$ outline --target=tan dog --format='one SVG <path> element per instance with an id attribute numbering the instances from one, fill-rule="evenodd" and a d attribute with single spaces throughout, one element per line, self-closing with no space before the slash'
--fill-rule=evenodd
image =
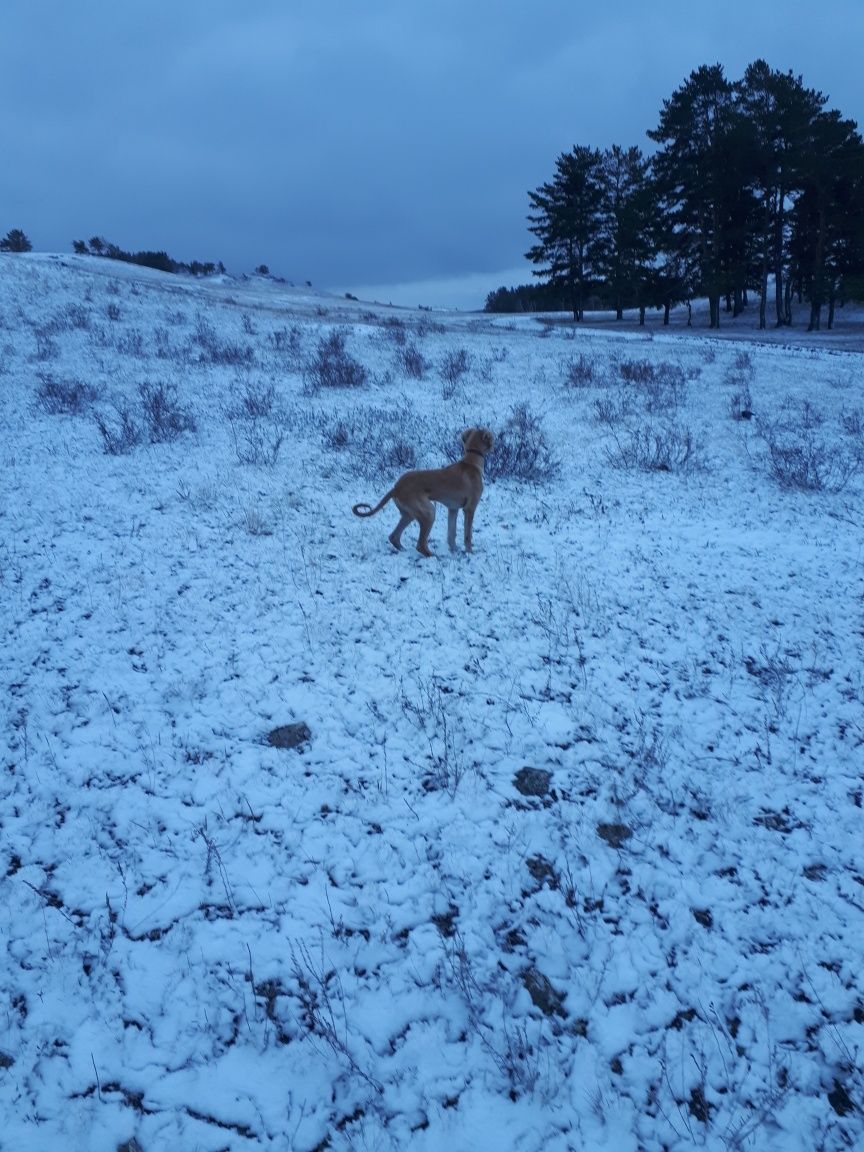
<path id="1" fill-rule="evenodd" d="M 352 510 L 356 516 L 367 517 L 376 514 L 392 499 L 400 513 L 400 519 L 389 539 L 394 548 L 401 551 L 401 536 L 406 527 L 416 519 L 420 527 L 417 549 L 424 556 L 433 556 L 428 546 L 429 535 L 435 519 L 435 502 L 448 508 L 448 544 L 451 551 L 455 550 L 456 523 L 459 509 L 463 510 L 465 551 L 472 551 L 472 530 L 474 514 L 483 490 L 484 459 L 493 446 L 493 436 L 487 428 L 475 427 L 462 432 L 461 439 L 465 453 L 460 461 L 439 469 L 410 471 L 404 474 L 374 508 L 367 504 L 355 504 Z"/>

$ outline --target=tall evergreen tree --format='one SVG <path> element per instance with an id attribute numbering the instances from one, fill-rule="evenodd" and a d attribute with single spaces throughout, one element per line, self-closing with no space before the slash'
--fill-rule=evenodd
<path id="1" fill-rule="evenodd" d="M 771 69 L 761 58 L 750 65 L 737 86 L 739 108 L 751 127 L 750 179 L 758 207 L 752 222 L 753 248 L 753 273 L 760 290 L 760 327 L 766 327 L 767 300 L 769 276 L 774 276 L 776 320 L 778 326 L 792 322 L 784 294 L 784 282 L 789 273 L 789 214 L 801 182 L 801 171 L 813 122 L 824 106 L 827 98 L 815 90 L 805 88 L 801 77 Z"/>
<path id="2" fill-rule="evenodd" d="M 525 255 L 528 260 L 539 266 L 534 275 L 545 279 L 550 286 L 562 290 L 577 321 L 583 318 L 587 283 L 592 273 L 602 214 L 601 152 L 584 146 L 577 146 L 557 158 L 555 177 L 528 195 L 533 210 L 529 215 L 529 229 L 539 240 Z"/>
<path id="3" fill-rule="evenodd" d="M 810 301 L 810 330 L 820 330 L 822 308 L 835 296 L 839 277 L 859 255 L 858 240 L 863 205 L 860 199 L 861 175 L 864 170 L 864 143 L 853 122 L 842 118 L 838 111 L 821 111 L 811 122 L 809 136 L 802 151 L 801 190 L 794 209 L 791 245 L 801 286 Z"/>
<path id="4" fill-rule="evenodd" d="M 721 65 L 699 67 L 662 105 L 659 125 L 647 135 L 661 146 L 654 158 L 655 174 L 683 267 L 695 274 L 702 291 L 708 296 L 711 328 L 719 327 L 720 297 L 729 289 L 729 263 L 732 209 L 737 191 L 735 147 L 738 127 L 733 85 L 726 79 Z"/>
<path id="5" fill-rule="evenodd" d="M 594 272 L 608 283 L 618 320 L 623 319 L 623 310 L 628 301 L 644 308 L 646 279 L 651 262 L 650 222 L 652 214 L 648 178 L 649 164 L 638 147 L 625 149 L 616 144 L 602 153 L 600 169 L 602 196 L 598 236 L 594 248 Z"/>

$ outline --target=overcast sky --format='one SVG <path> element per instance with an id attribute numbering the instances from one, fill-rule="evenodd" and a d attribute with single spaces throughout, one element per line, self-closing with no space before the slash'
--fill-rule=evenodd
<path id="1" fill-rule="evenodd" d="M 800 0 L 755 4 L 745 0 L 590 3 L 573 0 L 127 0 L 3 0 L 0 82 L 0 233 L 23 227 L 37 250 L 70 251 L 72 240 L 99 234 L 127 249 L 165 249 L 176 259 L 222 260 L 231 272 L 249 271 L 262 262 L 284 277 L 397 302 L 480 307 L 490 288 L 532 279 L 522 256 L 532 240 L 526 228 L 527 192 L 552 176 L 557 155 L 577 144 L 651 147 L 644 134 L 657 123 L 661 103 L 697 66 L 721 62 L 732 80 L 756 57 L 800 74 L 848 117 L 864 122 L 864 0 Z"/>

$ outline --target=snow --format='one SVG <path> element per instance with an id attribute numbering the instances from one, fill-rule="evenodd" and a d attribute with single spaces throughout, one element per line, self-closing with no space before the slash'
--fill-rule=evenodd
<path id="1" fill-rule="evenodd" d="M 845 317 L 843 340 L 711 340 L 703 330 L 650 333 L 372 306 L 266 280 L 197 282 L 96 259 L 0 256 L 0 677 L 4 711 L 0 819 L 0 1149 L 164 1149 L 587 1149 L 849 1149 L 863 1146 L 864 696 L 861 476 L 811 492 L 780 486 L 769 469 L 765 437 L 780 426 L 841 462 L 861 457 L 861 359 Z M 474 555 L 446 552 L 444 515 L 433 528 L 434 560 L 390 551 L 391 509 L 360 521 L 350 505 L 379 499 L 401 469 L 377 471 L 368 446 L 394 435 L 381 412 L 401 415 L 422 467 L 441 463 L 460 429 L 479 422 L 501 433 L 515 404 L 528 402 L 561 466 L 544 480 L 489 479 L 476 517 Z M 108 456 L 95 417 L 137 403 L 141 383 L 171 385 L 196 424 L 174 440 Z M 699 466 L 652 472 L 614 466 L 615 438 L 649 421 L 691 429 Z M 364 388 L 310 393 L 303 371 L 321 336 L 339 328 L 370 375 Z M 685 383 L 659 411 L 616 371 L 623 358 L 679 368 Z M 73 382 L 88 388 L 77 414 L 48 412 L 43 388 Z M 241 463 L 243 436 L 271 437 L 286 432 L 275 463 Z M 438 371 L 445 353 L 466 349 L 472 369 L 448 392 Z M 273 386 L 274 408 L 259 420 L 238 418 L 240 397 Z M 269 746 L 269 731 L 303 721 L 312 738 L 295 750 Z M 551 773 L 546 795 L 523 795 L 515 777 L 526 766 Z M 427 360 L 422 380 L 407 377 L 398 357 L 404 338 Z M 594 382 L 567 385 L 567 365 L 581 356 L 596 369 Z M 755 419 L 733 419 L 733 397 L 747 386 Z M 610 423 L 597 419 L 597 400 L 630 405 Z M 339 419 L 351 429 L 347 444 L 330 434 Z"/>

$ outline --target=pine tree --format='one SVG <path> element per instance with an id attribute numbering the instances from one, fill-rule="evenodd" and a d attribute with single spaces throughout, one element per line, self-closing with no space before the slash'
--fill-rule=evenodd
<path id="1" fill-rule="evenodd" d="M 32 245 L 29 239 L 21 229 L 11 229 L 0 241 L 0 251 L 19 253 L 28 252 L 32 250 Z"/>
<path id="2" fill-rule="evenodd" d="M 601 171 L 602 158 L 599 150 L 578 146 L 558 157 L 554 179 L 528 194 L 533 212 L 529 214 L 529 229 L 539 240 L 526 254 L 527 259 L 540 267 L 534 274 L 545 279 L 548 285 L 562 290 L 577 321 L 583 318 L 586 289 L 595 258 L 601 224 L 603 195 Z"/>
<path id="3" fill-rule="evenodd" d="M 735 148 L 738 126 L 733 87 L 719 65 L 699 67 L 663 104 L 658 127 L 647 134 L 661 146 L 654 159 L 654 170 L 664 207 L 671 220 L 679 261 L 688 273 L 694 273 L 700 288 L 708 296 L 711 328 L 719 327 L 720 299 L 731 287 L 729 272 L 733 220 L 736 225 L 738 178 Z"/>
<path id="4" fill-rule="evenodd" d="M 638 147 L 624 149 L 616 144 L 602 153 L 600 171 L 602 195 L 600 224 L 594 249 L 594 273 L 605 280 L 611 293 L 618 319 L 623 319 L 623 309 L 629 301 L 644 308 L 646 283 L 651 262 L 651 246 L 650 229 L 652 209 L 648 176 L 649 164 Z"/>
<path id="5" fill-rule="evenodd" d="M 826 102 L 826 97 L 815 90 L 805 88 L 801 77 L 771 69 L 764 60 L 757 60 L 747 68 L 744 76 L 737 86 L 739 108 L 751 126 L 752 151 L 749 158 L 752 188 L 758 206 L 752 221 L 753 274 L 760 290 L 760 328 L 766 327 L 767 298 L 769 275 L 774 275 L 776 320 L 778 326 L 792 322 L 784 297 L 784 282 L 789 273 L 789 216 L 801 182 L 801 173 L 812 125 Z"/>
<path id="6" fill-rule="evenodd" d="M 838 111 L 821 111 L 813 120 L 802 150 L 801 191 L 794 206 L 791 247 L 801 288 L 805 291 L 810 302 L 809 330 L 820 330 L 822 308 L 835 297 L 840 278 L 844 271 L 853 271 L 860 258 L 862 174 L 864 170 L 864 143 L 853 122 L 842 118 Z"/>

